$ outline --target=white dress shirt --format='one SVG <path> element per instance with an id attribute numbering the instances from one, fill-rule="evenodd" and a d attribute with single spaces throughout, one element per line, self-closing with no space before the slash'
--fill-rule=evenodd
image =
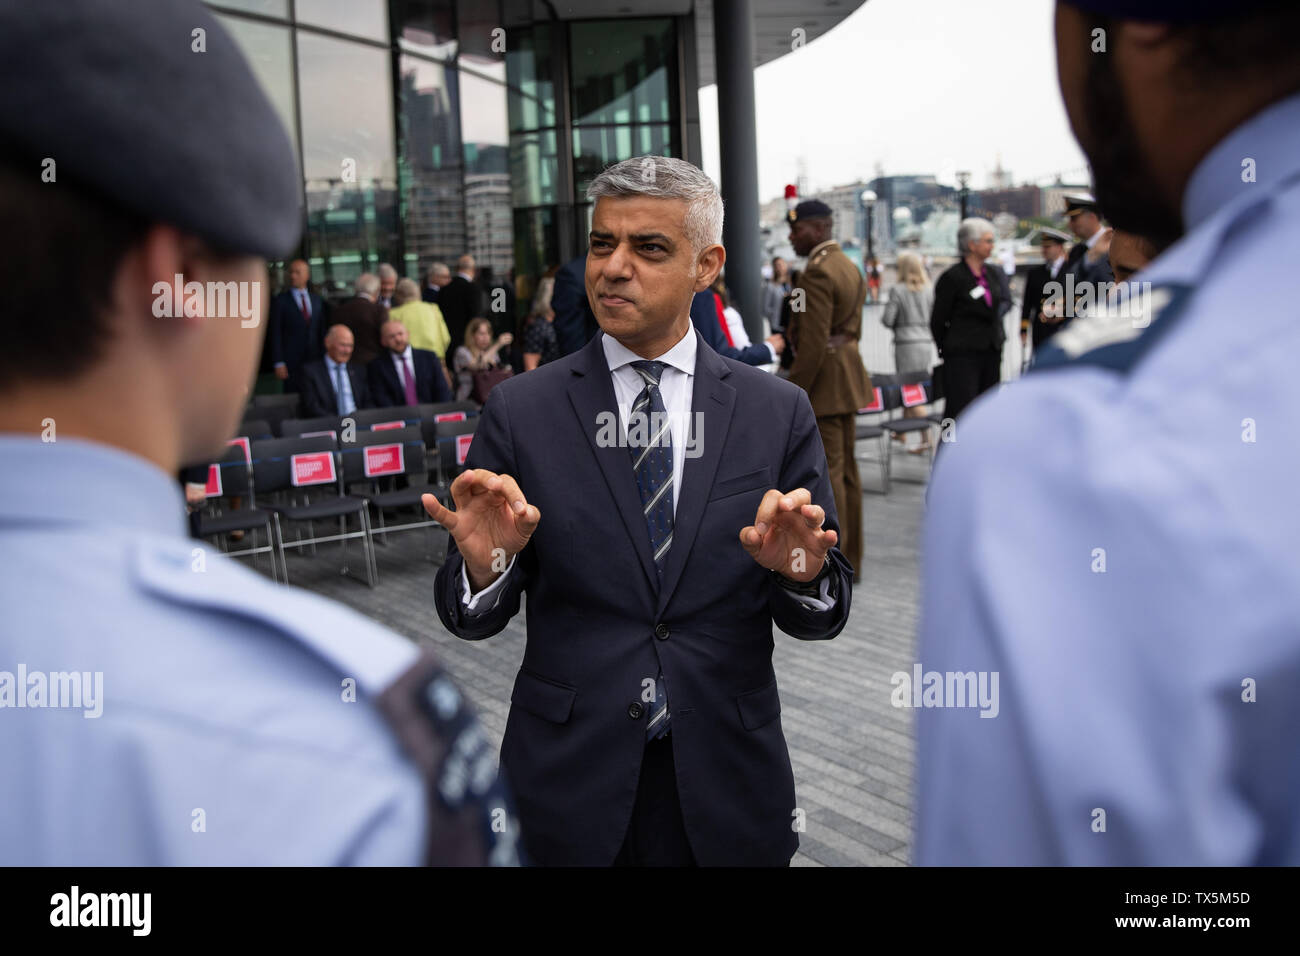
<path id="1" fill-rule="evenodd" d="M 413 364 L 413 350 L 409 343 L 404 353 L 395 353 L 389 350 L 389 354 L 396 370 L 399 384 L 404 386 L 405 380 L 403 373 L 403 368 L 410 378 L 411 382 L 415 383 L 415 372 Z"/>

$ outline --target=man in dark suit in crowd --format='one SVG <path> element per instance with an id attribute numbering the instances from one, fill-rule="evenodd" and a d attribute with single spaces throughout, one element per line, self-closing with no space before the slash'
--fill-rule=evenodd
<path id="1" fill-rule="evenodd" d="M 453 401 L 453 396 L 439 359 L 433 351 L 410 347 L 407 329 L 401 322 L 390 321 L 383 324 L 381 335 L 384 351 L 367 366 L 369 391 L 375 407 L 389 407 Z"/>
<path id="2" fill-rule="evenodd" d="M 376 273 L 380 282 L 380 286 L 377 298 L 378 303 L 382 306 L 386 313 L 394 304 L 392 300 L 396 285 L 400 277 L 395 268 L 387 263 L 381 263 L 377 268 Z"/>
<path id="3" fill-rule="evenodd" d="M 450 271 L 446 264 L 439 262 L 435 262 L 429 268 L 425 284 L 421 291 L 422 300 L 427 303 L 436 304 L 442 287 L 448 283 L 451 278 Z"/>
<path id="4" fill-rule="evenodd" d="M 690 309 L 690 318 L 695 328 L 699 330 L 706 342 L 720 355 L 753 366 L 767 365 L 777 361 L 784 343 L 783 336 L 774 333 L 763 342 L 753 343 L 742 349 L 729 344 L 722 326 L 724 319 L 718 315 L 716 299 L 712 290 L 704 290 L 693 297 Z"/>
<path id="5" fill-rule="evenodd" d="M 1113 281 L 1113 275 L 1110 268 L 1106 243 L 1109 231 L 1103 224 L 1099 205 L 1089 192 L 1066 196 L 1066 212 L 1071 230 L 1079 240 L 1071 249 L 1067 261 L 1067 270 L 1073 274 L 1076 290 L 1083 284 L 1094 284 L 1092 299 L 1104 301 L 1105 294 L 1098 295 L 1097 284 Z"/>
<path id="6" fill-rule="evenodd" d="M 1048 283 L 1062 278 L 1066 260 L 1064 244 L 1069 237 L 1057 229 L 1043 228 L 1040 234 L 1040 248 L 1044 260 L 1043 264 L 1032 267 L 1027 273 L 1021 313 L 1021 338 L 1022 346 L 1029 340 L 1035 350 L 1060 328 L 1059 324 L 1044 321 L 1043 304 L 1048 297 L 1044 291 Z"/>
<path id="7" fill-rule="evenodd" d="M 524 843 L 536 863 L 594 865 L 786 865 L 796 849 L 794 776 L 779 718 L 780 703 L 772 661 L 772 625 L 801 640 L 830 640 L 848 620 L 852 571 L 835 545 L 839 535 L 821 440 L 807 395 L 790 383 L 716 354 L 690 326 L 690 297 L 710 286 L 723 265 L 721 197 L 704 173 L 680 159 L 640 157 L 616 164 L 597 176 L 587 194 L 594 204 L 585 280 L 602 331 L 584 349 L 496 386 L 484 407 L 464 472 L 453 484 L 454 512 L 425 495 L 427 512 L 449 529 L 455 541 L 435 583 L 435 602 L 442 623 L 462 639 L 484 639 L 502 630 L 527 594 L 528 639 L 502 746 L 501 765 L 518 797 Z"/>
<path id="8" fill-rule="evenodd" d="M 582 349 L 600 329 L 587 297 L 585 282 L 586 253 L 564 264 L 555 275 L 551 306 L 555 314 L 553 325 L 561 355 L 569 355 Z"/>
<path id="9" fill-rule="evenodd" d="M 330 327 L 325 340 L 326 357 L 303 364 L 302 413 L 304 417 L 321 417 L 350 414 L 357 409 L 372 407 L 365 369 L 350 361 L 354 346 L 352 331 L 345 325 L 338 324 Z"/>
<path id="10" fill-rule="evenodd" d="M 447 326 L 453 348 L 463 343 L 466 329 L 470 319 L 484 315 L 483 297 L 475 279 L 475 261 L 471 255 L 463 255 L 457 261 L 457 274 L 440 290 L 437 303 Z"/>
<path id="11" fill-rule="evenodd" d="M 377 301 L 380 284 L 378 277 L 369 273 L 362 273 L 355 281 L 355 296 L 332 310 L 332 323 L 345 325 L 353 332 L 354 348 L 350 361 L 364 368 L 382 353 L 383 349 L 380 338 L 380 329 L 386 319 L 386 311 Z"/>
<path id="12" fill-rule="evenodd" d="M 309 289 L 310 269 L 305 260 L 297 259 L 290 264 L 289 273 L 291 287 L 274 297 L 271 303 L 269 323 L 270 355 L 275 374 L 284 384 L 285 392 L 302 392 L 301 370 L 305 362 L 319 357 L 322 353 L 322 343 L 327 321 L 325 307 L 321 297 Z"/>

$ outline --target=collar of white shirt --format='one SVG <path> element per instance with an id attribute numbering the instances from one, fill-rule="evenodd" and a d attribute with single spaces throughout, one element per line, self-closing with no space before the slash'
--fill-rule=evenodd
<path id="1" fill-rule="evenodd" d="M 1095 233 L 1085 241 L 1086 247 L 1090 250 L 1095 246 L 1105 232 L 1105 227 L 1100 226 Z"/>
<path id="2" fill-rule="evenodd" d="M 396 353 L 389 350 L 389 353 L 395 365 L 403 364 L 413 359 L 413 347 L 408 344 L 406 350 L 402 353 Z"/>
<path id="3" fill-rule="evenodd" d="M 679 370 L 689 376 L 693 376 L 695 368 L 697 346 L 694 326 L 688 323 L 687 332 L 671 349 L 654 359 Z M 611 336 L 602 333 L 602 344 L 611 374 L 635 361 L 643 360 L 643 357 L 625 347 Z"/>

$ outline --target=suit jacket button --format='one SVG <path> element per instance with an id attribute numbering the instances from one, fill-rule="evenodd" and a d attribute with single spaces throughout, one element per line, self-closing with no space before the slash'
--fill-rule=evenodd
<path id="1" fill-rule="evenodd" d="M 634 720 L 638 720 L 643 717 L 644 713 L 642 706 L 639 702 L 634 701 L 628 705 L 627 710 L 628 716 Z"/>
<path id="2" fill-rule="evenodd" d="M 657 625 L 654 632 L 656 637 L 660 640 L 667 640 L 670 634 L 670 630 L 667 625 L 662 623 Z"/>

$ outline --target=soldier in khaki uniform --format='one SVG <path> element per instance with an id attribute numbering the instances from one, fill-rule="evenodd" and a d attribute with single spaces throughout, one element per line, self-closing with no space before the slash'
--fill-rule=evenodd
<path id="1" fill-rule="evenodd" d="M 788 379 L 808 392 L 826 453 L 830 480 L 841 525 L 840 550 L 855 568 L 855 581 L 860 573 L 862 550 L 861 517 L 862 490 L 854 452 L 856 411 L 869 403 L 871 384 L 858 350 L 862 313 L 867 291 L 865 277 L 831 237 L 831 207 L 812 199 L 798 204 L 789 214 L 791 244 L 798 255 L 807 257 L 807 264 L 792 294 L 789 346 L 795 352 Z"/>

